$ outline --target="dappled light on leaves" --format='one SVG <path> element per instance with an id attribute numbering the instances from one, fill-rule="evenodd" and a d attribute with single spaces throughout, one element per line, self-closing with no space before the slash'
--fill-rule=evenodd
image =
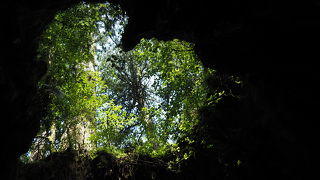
<path id="1" fill-rule="evenodd" d="M 198 111 L 205 101 L 207 94 L 207 89 L 204 83 L 206 72 L 192 50 L 192 44 L 182 41 L 176 40 L 165 42 L 154 39 L 148 40 L 142 39 L 140 43 L 132 50 L 128 52 L 116 51 L 112 54 L 98 56 L 98 60 L 100 65 L 98 69 L 106 83 L 105 93 L 114 100 L 114 103 L 120 105 L 123 111 L 116 118 L 102 117 L 108 120 L 102 120 L 96 119 L 97 124 L 105 124 L 105 126 L 99 126 L 97 130 L 107 132 L 93 135 L 98 136 L 98 145 L 106 141 L 114 147 L 120 149 L 134 151 L 140 151 L 157 155 L 164 154 L 178 139 L 192 131 L 193 126 L 198 123 Z M 109 134 L 113 131 L 108 130 L 112 126 L 119 131 Z M 129 119 L 124 124 L 123 112 Z M 115 122 L 122 123 L 119 127 Z M 113 123 L 111 119 L 115 119 Z"/>
<path id="2" fill-rule="evenodd" d="M 71 149 L 93 154 L 102 150 L 120 156 L 125 156 L 131 153 L 145 154 L 156 157 L 171 154 L 177 156 L 177 162 L 188 158 L 193 154 L 192 150 L 180 152 L 179 143 L 193 144 L 194 140 L 189 136 L 193 131 L 194 127 L 199 124 L 200 118 L 199 110 L 204 106 L 214 105 L 222 94 L 209 95 L 206 78 L 213 75 L 215 71 L 203 67 L 193 50 L 193 44 L 177 39 L 170 41 L 161 41 L 154 39 L 142 39 L 138 45 L 130 51 L 124 53 L 119 47 L 122 32 L 128 18 L 118 8 L 108 4 L 88 4 L 82 3 L 57 15 L 43 35 L 39 47 L 39 60 L 47 62 L 49 66 L 48 74 L 39 84 L 39 92 L 50 100 L 46 109 L 47 115 L 41 120 L 41 127 L 28 153 L 21 157 L 27 162 L 39 160 L 53 153 Z"/>

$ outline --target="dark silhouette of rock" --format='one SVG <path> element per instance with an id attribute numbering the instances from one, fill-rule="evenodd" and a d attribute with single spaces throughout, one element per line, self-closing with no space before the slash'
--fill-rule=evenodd
<path id="1" fill-rule="evenodd" d="M 123 37 L 122 45 L 124 49 L 129 50 L 143 38 L 155 37 L 164 40 L 178 38 L 195 43 L 197 53 L 205 66 L 214 68 L 221 74 L 240 76 L 243 81 L 241 92 L 242 99 L 226 98 L 213 110 L 205 110 L 203 119 L 209 127 L 211 138 L 218 140 L 216 154 L 199 149 L 199 156 L 184 166 L 192 175 L 184 177 L 191 179 L 205 179 L 206 174 L 210 177 L 219 177 L 223 179 L 310 179 L 316 172 L 318 152 L 316 146 L 318 141 L 317 130 L 319 99 L 318 83 L 319 71 L 317 67 L 319 56 L 320 28 L 319 3 L 315 0 L 297 2 L 286 0 L 282 1 L 270 0 L 256 1 L 252 0 L 208 1 L 200 0 L 191 2 L 182 0 L 109 0 L 111 2 L 120 4 L 130 18 Z M 46 65 L 36 60 L 36 50 L 39 37 L 57 11 L 65 9 L 80 1 L 76 0 L 46 0 L 42 1 L 4 0 L 1 4 L 2 42 L 0 67 L 1 103 L 1 149 L 2 179 L 7 179 L 15 173 L 16 159 L 27 150 L 38 129 L 41 116 L 41 104 L 37 100 L 36 84 L 45 73 Z M 229 164 L 239 158 L 243 163 L 240 169 Z M 223 167 L 219 161 L 226 163 Z"/>

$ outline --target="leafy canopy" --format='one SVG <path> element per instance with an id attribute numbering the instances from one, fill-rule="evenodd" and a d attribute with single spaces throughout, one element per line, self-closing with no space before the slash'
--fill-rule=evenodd
<path id="1" fill-rule="evenodd" d="M 88 4 L 82 3 L 66 11 L 58 13 L 49 27 L 43 34 L 39 47 L 39 59 L 47 62 L 49 66 L 48 74 L 39 84 L 39 92 L 50 99 L 46 115 L 41 122 L 41 128 L 36 137 L 29 152 L 23 157 L 29 160 L 37 160 L 57 151 L 62 151 L 68 148 L 95 152 L 102 149 L 120 155 L 130 152 L 136 152 L 157 156 L 179 150 L 177 144 L 180 139 L 187 139 L 191 144 L 192 142 L 188 136 L 199 121 L 199 110 L 207 101 L 208 88 L 206 87 L 205 80 L 208 75 L 212 75 L 214 71 L 203 68 L 193 50 L 193 45 L 187 42 L 175 39 L 167 42 L 154 39 L 148 40 L 144 39 L 132 50 L 128 52 L 121 51 L 117 46 L 120 41 L 122 31 L 127 19 L 119 9 L 109 4 Z"/>
<path id="2" fill-rule="evenodd" d="M 170 149 L 169 147 L 176 143 L 179 138 L 189 133 L 198 122 L 198 111 L 205 101 L 207 94 L 207 89 L 205 85 L 205 79 L 206 73 L 193 51 L 193 45 L 184 41 L 176 40 L 165 42 L 154 39 L 148 40 L 142 39 L 140 43 L 131 51 L 127 52 L 115 52 L 114 54 L 102 55 L 97 59 L 100 63 L 99 70 L 107 85 L 105 91 L 108 96 L 114 99 L 114 103 L 121 105 L 124 115 L 122 118 L 110 118 L 109 115 L 99 117 L 96 122 L 99 125 L 97 129 L 100 133 L 93 136 L 97 143 L 106 146 L 105 142 L 119 149 L 124 149 L 129 148 L 142 151 L 146 153 L 161 154 Z M 110 131 L 110 129 L 117 129 L 117 132 Z M 123 125 L 124 119 L 128 122 Z"/>

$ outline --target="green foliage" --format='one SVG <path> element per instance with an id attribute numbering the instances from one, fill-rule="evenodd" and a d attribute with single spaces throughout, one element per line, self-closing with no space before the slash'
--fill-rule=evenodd
<path id="1" fill-rule="evenodd" d="M 93 134 L 94 139 L 101 139 L 109 144 L 106 146 L 113 146 L 124 150 L 136 151 L 142 153 L 154 155 L 162 155 L 172 150 L 170 147 L 176 143 L 178 139 L 190 133 L 199 120 L 198 110 L 206 102 L 207 94 L 207 88 L 205 84 L 205 78 L 208 73 L 204 69 L 193 51 L 193 45 L 184 41 L 176 40 L 165 42 L 154 39 L 148 40 L 142 39 L 140 43 L 131 51 L 127 52 L 118 51 L 113 54 L 99 56 L 100 62 L 99 70 L 107 84 L 105 91 L 114 102 L 122 108 L 121 113 L 117 113 L 119 117 L 114 118 L 104 117 L 106 120 L 96 119 L 99 123 L 106 122 L 112 119 L 116 122 L 128 122 L 121 124 L 121 129 L 112 127 L 109 122 L 105 125 L 96 127 L 99 131 L 104 133 Z"/>
<path id="2" fill-rule="evenodd" d="M 123 156 L 127 153 L 139 153 L 154 156 L 161 156 L 169 153 L 177 155 L 177 162 L 189 158 L 193 153 L 192 149 L 181 151 L 178 142 L 190 144 L 195 142 L 189 136 L 199 123 L 199 111 L 201 107 L 217 103 L 221 92 L 216 92 L 208 97 L 208 88 L 205 83 L 208 76 L 212 76 L 215 72 L 209 69 L 204 69 L 193 50 L 193 44 L 181 40 L 163 41 L 143 39 L 132 51 L 124 52 L 116 48 L 120 38 L 121 28 L 125 23 L 126 19 L 117 8 L 107 4 L 99 4 L 91 5 L 83 3 L 58 14 L 43 35 L 39 47 L 39 59 L 47 62 L 49 66 L 48 74 L 39 84 L 40 89 L 50 97 L 49 109 L 46 117 L 42 119 L 40 131 L 35 139 L 29 152 L 23 156 L 24 161 L 41 159 L 53 152 L 66 150 L 68 148 L 89 151 L 93 153 L 102 150 L 110 152 L 119 156 Z"/>
<path id="3" fill-rule="evenodd" d="M 39 84 L 40 89 L 49 95 L 51 101 L 49 105 L 49 109 L 46 117 L 44 117 L 41 123 L 41 128 L 27 156 L 32 160 L 38 160 L 50 154 L 51 152 L 64 150 L 68 148 L 77 149 L 91 146 L 89 141 L 86 140 L 90 133 L 89 127 L 95 118 L 97 109 L 108 100 L 107 96 L 99 94 L 99 90 L 104 88 L 105 84 L 101 78 L 99 72 L 95 70 L 95 65 L 94 58 L 95 50 L 94 45 L 101 35 L 99 28 L 102 23 L 108 25 L 105 29 L 111 31 L 105 32 L 112 36 L 115 23 L 121 16 L 120 11 L 108 4 L 88 4 L 82 3 L 63 12 L 57 14 L 48 28 L 43 34 L 39 46 L 39 60 L 45 61 L 49 64 L 49 69 L 46 77 Z"/>

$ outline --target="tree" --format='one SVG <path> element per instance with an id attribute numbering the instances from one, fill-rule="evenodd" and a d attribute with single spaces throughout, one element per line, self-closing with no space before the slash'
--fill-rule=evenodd
<path id="1" fill-rule="evenodd" d="M 142 40 L 133 51 L 123 52 L 119 51 L 113 54 L 106 56 L 100 56 L 100 61 L 101 65 L 99 70 L 107 84 L 105 91 L 110 98 L 114 99 L 114 103 L 121 106 L 126 115 L 136 119 L 130 120 L 128 124 L 124 124 L 122 130 L 112 136 L 118 136 L 117 148 L 130 147 L 134 149 L 139 149 L 145 152 L 164 153 L 169 146 L 177 141 L 184 134 L 192 130 L 192 127 L 198 123 L 198 111 L 206 99 L 207 91 L 204 80 L 206 75 L 204 70 L 193 51 L 193 45 L 184 41 L 176 40 L 166 42 L 153 40 Z M 99 134 L 100 138 L 108 140 L 103 134 Z"/>
<path id="2" fill-rule="evenodd" d="M 34 160 L 40 159 L 48 155 L 53 151 L 61 151 L 69 148 L 73 149 L 88 148 L 92 145 L 87 139 L 91 130 L 88 128 L 96 115 L 96 110 L 102 106 L 103 102 L 108 101 L 106 96 L 99 94 L 99 90 L 105 85 L 99 74 L 95 69 L 96 65 L 94 59 L 96 42 L 100 40 L 101 36 L 100 27 L 104 25 L 104 33 L 112 37 L 115 33 L 113 29 L 118 19 L 123 17 L 119 9 L 107 4 L 89 4 L 81 3 L 63 12 L 57 14 L 47 30 L 43 34 L 39 46 L 38 54 L 39 59 L 47 62 L 49 66 L 48 74 L 39 84 L 42 93 L 47 93 L 51 97 L 47 114 L 41 121 L 41 128 L 37 135 L 29 152 L 29 156 Z"/>
<path id="3" fill-rule="evenodd" d="M 162 155 L 177 147 L 176 142 L 182 138 L 188 139 L 188 135 L 199 122 L 199 110 L 206 101 L 208 89 L 205 84 L 205 78 L 210 71 L 205 70 L 193 51 L 193 44 L 181 40 L 161 41 L 154 39 L 147 40 L 143 39 L 132 51 L 122 52 L 117 46 L 120 41 L 121 28 L 125 23 L 126 19 L 119 9 L 108 4 L 88 4 L 82 3 L 66 11 L 57 14 L 49 28 L 43 34 L 39 48 L 39 60 L 45 60 L 49 66 L 48 74 L 39 85 L 41 92 L 49 95 L 50 101 L 47 114 L 41 121 L 41 129 L 34 141 L 27 157 L 32 160 L 38 160 L 56 151 L 62 151 L 68 149 L 96 151 L 103 149 L 113 153 L 137 152 L 154 155 Z"/>

